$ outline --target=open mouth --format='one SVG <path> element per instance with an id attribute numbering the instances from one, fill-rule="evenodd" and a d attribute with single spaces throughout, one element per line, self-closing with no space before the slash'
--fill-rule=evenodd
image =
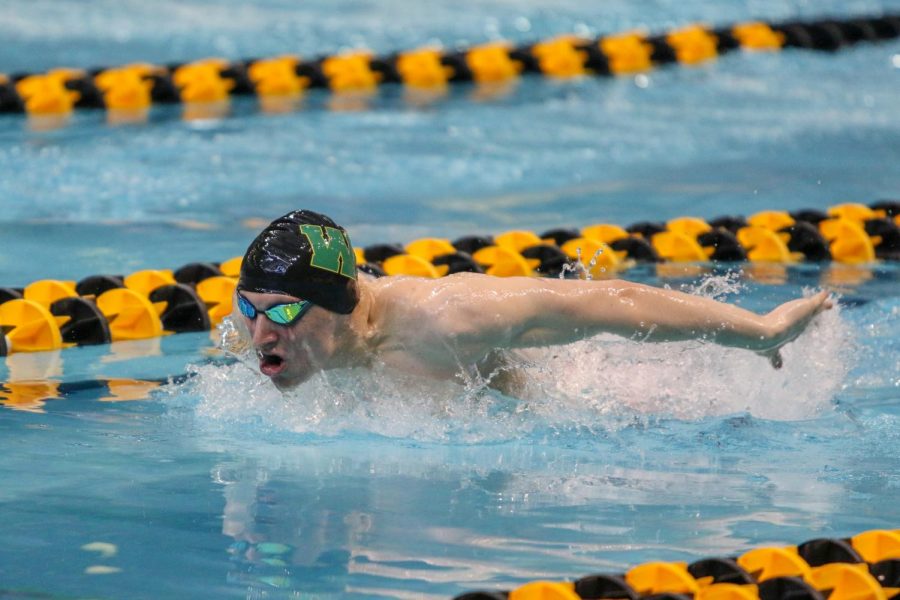
<path id="1" fill-rule="evenodd" d="M 264 375 L 271 377 L 281 372 L 285 367 L 285 362 L 283 358 L 275 354 L 259 353 L 260 369 Z"/>

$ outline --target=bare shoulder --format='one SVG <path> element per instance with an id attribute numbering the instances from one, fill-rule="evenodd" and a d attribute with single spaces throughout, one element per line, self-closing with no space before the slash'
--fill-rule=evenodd
<path id="1" fill-rule="evenodd" d="M 417 277 L 397 276 L 382 277 L 372 280 L 370 286 L 377 298 L 395 300 L 403 298 L 411 298 L 417 301 L 426 301 L 433 298 L 440 297 L 445 299 L 449 296 L 460 294 L 470 294 L 496 287 L 501 280 L 481 274 L 473 273 L 458 273 L 435 279 Z"/>
<path id="2" fill-rule="evenodd" d="M 503 279 L 475 273 L 459 273 L 436 279 L 397 276 L 368 280 L 377 322 L 389 330 L 396 328 L 402 329 L 410 327 L 414 322 L 419 329 L 439 331 L 451 336 L 469 327 L 477 327 L 483 316 L 484 309 L 513 286 L 520 288 L 528 283 L 527 277 L 517 284 L 510 278 Z"/>

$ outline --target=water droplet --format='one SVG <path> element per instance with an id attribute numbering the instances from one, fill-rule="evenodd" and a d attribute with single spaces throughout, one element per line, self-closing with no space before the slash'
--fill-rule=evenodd
<path id="1" fill-rule="evenodd" d="M 80 549 L 91 552 L 98 552 L 104 558 L 109 558 L 115 556 L 117 553 L 117 546 L 114 544 L 106 542 L 92 542 L 82 546 Z"/>
<path id="2" fill-rule="evenodd" d="M 514 22 L 514 26 L 516 30 L 522 32 L 526 32 L 530 31 L 532 27 L 531 23 L 528 18 L 521 16 L 516 18 Z"/>
<path id="3" fill-rule="evenodd" d="M 574 32 L 577 36 L 586 37 L 592 37 L 593 33 L 591 27 L 585 23 L 581 22 L 576 24 L 574 28 Z"/>
<path id="4" fill-rule="evenodd" d="M 93 565 L 86 568 L 84 572 L 89 575 L 102 575 L 119 573 L 123 570 L 117 567 L 113 567 L 102 565 Z"/>

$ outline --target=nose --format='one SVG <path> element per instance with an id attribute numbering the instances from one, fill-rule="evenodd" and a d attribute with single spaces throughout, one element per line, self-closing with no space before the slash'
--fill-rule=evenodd
<path id="1" fill-rule="evenodd" d="M 278 339 L 278 334 L 274 324 L 270 323 L 267 319 L 259 317 L 250 322 L 251 336 L 252 342 L 255 347 L 260 348 L 273 345 Z"/>

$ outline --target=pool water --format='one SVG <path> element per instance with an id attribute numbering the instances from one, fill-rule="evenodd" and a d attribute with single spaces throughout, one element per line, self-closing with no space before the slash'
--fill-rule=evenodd
<path id="1" fill-rule="evenodd" d="M 282 396 L 254 371 L 216 347 L 219 331 L 5 358 L 0 371 L 8 392 L 0 415 L 0 598 L 446 598 L 472 589 L 508 589 L 535 579 L 569 579 L 653 560 L 686 560 L 827 536 L 843 536 L 900 522 L 900 266 L 799 265 L 782 270 L 728 265 L 672 274 L 641 266 L 623 274 L 629 279 L 701 293 L 761 311 L 822 286 L 835 291 L 841 303 L 784 352 L 785 367 L 776 372 L 756 355 L 697 342 L 653 345 L 604 336 L 520 359 L 529 376 L 529 395 L 520 401 L 485 390 L 477 380 L 463 385 L 422 381 L 388 372 L 332 372 Z M 101 112 L 79 112 L 66 127 L 44 130 L 16 115 L 0 115 L 0 286 L 226 259 L 241 254 L 262 223 L 300 206 L 325 212 L 347 227 L 355 245 L 552 227 L 811 208 L 900 197 L 900 44 L 895 42 L 830 53 L 733 54 L 700 68 L 670 67 L 640 77 L 559 82 L 528 78 L 500 94 L 464 85 L 429 103 L 388 87 L 349 112 L 325 94 L 312 93 L 295 113 L 265 115 L 251 98 L 236 100 L 221 120 L 185 121 L 179 107 L 155 107 L 147 124 L 112 125 Z M 161 63 L 217 55 L 232 59 L 295 52 L 309 56 L 364 46 L 381 53 L 439 42 L 448 48 L 495 39 L 532 40 L 572 31 L 596 35 L 642 26 L 658 32 L 699 19 L 717 25 L 758 18 L 776 20 L 899 11 L 898 1 L 608 2 L 588 7 L 579 2 L 285 2 L 13 2 L 0 22 L 0 71 L 36 71 L 60 65 L 86 67 L 142 60 Z"/>

